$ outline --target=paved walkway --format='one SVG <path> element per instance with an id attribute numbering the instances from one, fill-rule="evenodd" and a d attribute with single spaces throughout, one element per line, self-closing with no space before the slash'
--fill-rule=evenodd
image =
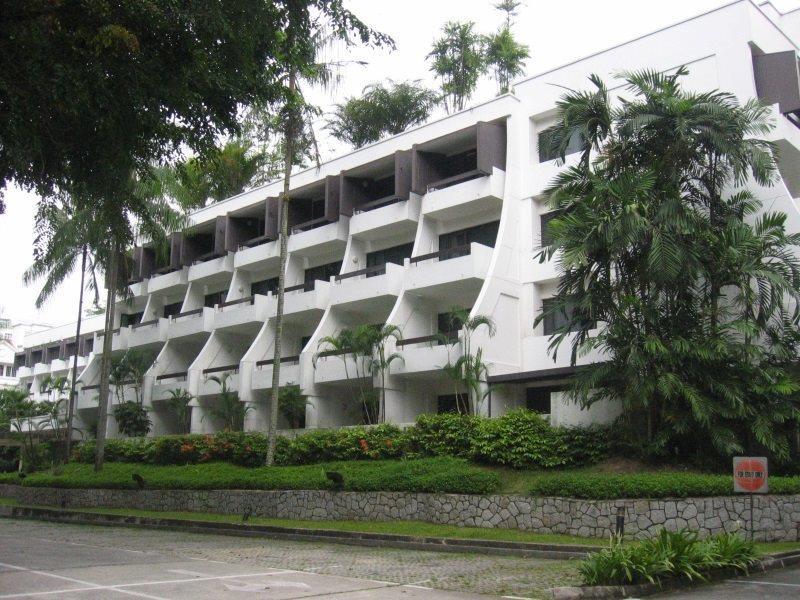
<path id="1" fill-rule="evenodd" d="M 758 573 L 751 576 L 734 579 L 712 585 L 705 586 L 692 590 L 660 595 L 656 598 L 667 600 L 778 600 L 800 599 L 800 566 L 763 573 Z"/>
<path id="2" fill-rule="evenodd" d="M 159 600 L 254 598 L 275 599 L 314 598 L 467 600 L 487 597 L 536 597 L 545 587 L 575 583 L 575 562 L 469 554 L 456 554 L 245 538 L 124 528 L 55 524 L 32 521 L 0 520 L 0 598 L 118 599 L 135 597 Z"/>

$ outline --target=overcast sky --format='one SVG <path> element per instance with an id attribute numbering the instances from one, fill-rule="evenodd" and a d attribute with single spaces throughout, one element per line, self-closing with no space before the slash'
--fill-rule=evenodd
<path id="1" fill-rule="evenodd" d="M 514 29 L 517 39 L 529 46 L 532 57 L 527 66 L 527 75 L 533 75 L 725 4 L 730 0 L 526 0 L 519 12 Z M 502 15 L 492 7 L 494 0 L 346 0 L 346 5 L 372 27 L 393 37 L 398 48 L 393 52 L 356 49 L 347 52 L 350 59 L 367 61 L 367 66 L 351 66 L 344 69 L 339 87 L 329 95 L 315 94 L 315 100 L 327 108 L 347 97 L 360 95 L 364 85 L 387 78 L 395 80 L 421 79 L 433 88 L 437 85 L 429 73 L 425 57 L 443 24 L 449 20 L 473 20 L 479 33 L 490 33 L 502 22 Z M 38 287 L 23 287 L 20 276 L 31 261 L 32 227 L 36 197 L 10 187 L 6 192 L 6 214 L 0 216 L 0 314 L 13 320 L 34 320 L 55 325 L 75 321 L 79 285 L 75 275 L 39 312 L 33 307 Z M 489 99 L 495 92 L 495 82 L 485 77 L 471 102 Z M 322 139 L 323 158 L 329 157 L 341 149 L 333 141 Z M 800 7 L 800 0 L 773 0 L 773 4 L 783 11 Z"/>

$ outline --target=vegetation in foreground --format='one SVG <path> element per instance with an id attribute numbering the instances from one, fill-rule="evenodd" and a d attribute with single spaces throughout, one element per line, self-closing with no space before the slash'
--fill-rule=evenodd
<path id="1" fill-rule="evenodd" d="M 662 529 L 658 535 L 639 543 L 627 544 L 616 538 L 612 538 L 607 548 L 591 555 L 580 563 L 579 570 L 585 585 L 619 585 L 653 583 L 665 578 L 678 577 L 694 580 L 703 580 L 709 571 L 722 568 L 732 568 L 744 572 L 758 559 L 759 553 L 753 542 L 744 539 L 737 534 L 727 533 L 700 540 L 696 534 L 685 531 L 672 532 Z"/>

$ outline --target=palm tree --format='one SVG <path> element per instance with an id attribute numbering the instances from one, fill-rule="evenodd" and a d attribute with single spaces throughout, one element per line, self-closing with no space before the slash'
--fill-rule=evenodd
<path id="1" fill-rule="evenodd" d="M 442 37 L 435 41 L 431 51 L 426 57 L 431 61 L 430 69 L 441 81 L 442 97 L 447 113 L 462 110 L 476 88 L 479 77 L 485 72 L 486 67 L 482 37 L 474 31 L 475 22 L 451 22 L 445 24 L 442 31 Z"/>
<path id="2" fill-rule="evenodd" d="M 728 456 L 736 452 L 767 450 L 780 460 L 788 460 L 792 425 L 800 422 L 796 396 L 800 383 L 791 371 L 796 361 L 799 315 L 787 308 L 800 300 L 800 263 L 795 256 L 800 236 L 786 233 L 785 214 L 761 211 L 761 205 L 744 186 L 750 181 L 770 186 L 776 171 L 773 145 L 760 138 L 770 132 L 769 111 L 754 100 L 740 104 L 733 95 L 718 91 L 698 93 L 685 91 L 680 84 L 687 71 L 684 67 L 668 75 L 651 70 L 622 74 L 627 100 L 617 107 L 600 77 L 591 76 L 593 91 L 568 91 L 559 102 L 560 118 L 553 138 L 562 155 L 571 136 L 580 135 L 584 147 L 579 164 L 561 173 L 549 191 L 552 207 L 562 211 L 548 226 L 554 242 L 540 254 L 543 261 L 558 256 L 561 279 L 555 300 L 536 322 L 558 313 L 565 323 L 551 338 L 550 350 L 554 354 L 563 342 L 571 340 L 573 365 L 579 354 L 594 351 L 605 357 L 578 372 L 571 393 L 583 406 L 610 399 L 622 402 L 625 422 L 648 433 L 642 451 L 656 455 Z"/>
<path id="3" fill-rule="evenodd" d="M 385 423 L 386 415 L 386 374 L 392 362 L 398 361 L 403 361 L 403 356 L 396 352 L 387 353 L 387 344 L 391 338 L 397 341 L 402 340 L 402 334 L 400 328 L 395 325 L 389 324 L 385 324 L 379 329 L 373 328 L 371 344 L 371 372 L 380 377 L 380 402 L 378 418 L 378 423 Z"/>
<path id="4" fill-rule="evenodd" d="M 181 434 L 189 434 L 191 426 L 191 408 L 190 403 L 194 400 L 194 396 L 187 390 L 182 388 L 168 390 L 169 397 L 167 403 L 170 410 L 175 416 L 177 420 Z"/>
<path id="5" fill-rule="evenodd" d="M 456 399 L 460 396 L 460 388 L 466 388 L 469 395 L 470 406 L 466 407 L 466 412 L 473 414 L 479 414 L 480 405 L 488 393 L 482 389 L 488 378 L 488 366 L 484 363 L 482 356 L 483 350 L 479 347 L 474 353 L 472 337 L 478 329 L 485 327 L 489 336 L 493 337 L 496 332 L 496 326 L 493 319 L 489 316 L 480 314 L 471 316 L 469 310 L 454 305 L 448 314 L 448 332 L 440 333 L 440 337 L 443 342 L 449 344 L 460 344 L 461 348 L 460 356 L 453 362 L 449 362 L 443 368 L 444 374 L 456 383 Z M 455 338 L 451 335 L 457 330 L 461 330 L 461 335 Z"/>
<path id="6" fill-rule="evenodd" d="M 209 376 L 207 381 L 212 381 L 220 386 L 219 398 L 217 399 L 216 403 L 208 408 L 208 414 L 214 418 L 222 422 L 225 431 L 243 431 L 246 416 L 253 408 L 251 405 L 241 402 L 236 392 L 232 391 L 228 388 L 228 381 L 231 375 L 228 371 L 219 376 Z"/>
<path id="7" fill-rule="evenodd" d="M 498 87 L 498 94 L 503 94 L 510 91 L 510 85 L 512 80 L 524 74 L 525 70 L 525 60 L 531 57 L 527 46 L 516 41 L 509 26 L 505 26 L 496 33 L 488 35 L 484 39 L 486 65 L 493 70 Z"/>
<path id="8" fill-rule="evenodd" d="M 54 203 L 40 203 L 35 220 L 37 235 L 34 244 L 34 262 L 23 274 L 23 282 L 28 285 L 43 278 L 44 284 L 35 302 L 36 308 L 41 308 L 63 282 L 73 273 L 80 257 L 80 285 L 72 370 L 71 387 L 67 406 L 66 429 L 66 455 L 68 460 L 71 445 L 77 380 L 84 295 L 87 273 L 89 277 L 89 287 L 94 293 L 94 307 L 99 305 L 98 271 L 102 271 L 104 240 L 98 238 L 98 229 L 91 227 L 92 221 L 86 210 L 77 208 L 68 195 L 61 195 Z"/>

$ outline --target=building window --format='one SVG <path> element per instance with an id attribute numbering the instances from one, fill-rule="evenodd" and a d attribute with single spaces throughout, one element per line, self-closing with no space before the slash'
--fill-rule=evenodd
<path id="1" fill-rule="evenodd" d="M 216 292 L 211 293 L 204 296 L 204 307 L 212 308 L 216 305 L 221 305 L 225 300 L 226 292 L 225 290 L 221 290 Z"/>
<path id="2" fill-rule="evenodd" d="M 120 326 L 125 327 L 141 322 L 144 312 L 138 312 L 136 313 L 129 313 L 131 314 L 124 313 L 120 315 Z"/>
<path id="3" fill-rule="evenodd" d="M 404 259 L 411 257 L 413 243 L 409 243 L 368 253 L 366 256 L 366 264 L 367 268 L 376 267 L 390 263 L 400 265 L 404 265 Z M 377 272 L 367 274 L 367 277 L 380 274 Z"/>
<path id="4" fill-rule="evenodd" d="M 338 262 L 329 263 L 306 269 L 304 277 L 305 291 L 309 291 L 314 289 L 314 282 L 317 280 L 329 281 L 331 277 L 339 274 L 342 266 L 342 261 L 336 261 Z"/>
<path id="5" fill-rule="evenodd" d="M 251 283 L 250 294 L 252 296 L 257 294 L 262 295 L 267 295 L 271 292 L 274 296 L 278 294 L 279 280 L 278 276 L 271 278 Z"/>
<path id="6" fill-rule="evenodd" d="M 577 308 L 568 304 L 563 310 L 551 312 L 546 315 L 543 321 L 543 329 L 544 335 L 553 335 L 560 329 L 572 321 Z M 546 312 L 556 305 L 557 298 L 549 298 L 542 301 L 542 311 Z M 591 324 L 590 329 L 594 327 L 594 323 Z"/>
<path id="7" fill-rule="evenodd" d="M 437 314 L 437 332 L 445 336 L 450 341 L 457 339 L 459 331 L 463 328 L 463 321 L 453 313 L 449 312 L 445 312 Z"/>
<path id="8" fill-rule="evenodd" d="M 551 127 L 538 134 L 538 154 L 540 163 L 550 161 L 559 158 L 559 150 L 554 144 L 554 131 Z M 577 130 L 572 133 L 565 151 L 565 156 L 583 151 L 583 135 Z"/>
<path id="9" fill-rule="evenodd" d="M 468 410 L 469 406 L 467 394 L 459 394 L 438 395 L 437 399 L 437 414 L 454 413 L 459 413 Z"/>
<path id="10" fill-rule="evenodd" d="M 551 221 L 557 218 L 563 214 L 563 210 L 554 210 L 540 215 L 540 236 L 541 242 L 540 246 L 543 247 L 549 246 L 553 243 L 553 239 L 548 228 Z"/>
<path id="11" fill-rule="evenodd" d="M 454 251 L 449 255 L 444 257 L 440 257 L 440 260 L 464 255 L 469 253 L 469 247 L 471 243 L 476 243 L 493 248 L 496 242 L 499 226 L 499 221 L 495 221 L 441 235 L 439 237 L 439 251 Z M 463 252 L 458 251 L 463 248 Z"/>
<path id="12" fill-rule="evenodd" d="M 175 317 L 180 314 L 182 306 L 182 301 L 176 302 L 164 305 L 163 314 L 164 318 Z"/>
<path id="13" fill-rule="evenodd" d="M 532 387 L 526 389 L 526 409 L 539 414 L 551 414 L 551 393 L 561 391 L 562 388 L 558 387 L 549 386 L 547 387 Z"/>

